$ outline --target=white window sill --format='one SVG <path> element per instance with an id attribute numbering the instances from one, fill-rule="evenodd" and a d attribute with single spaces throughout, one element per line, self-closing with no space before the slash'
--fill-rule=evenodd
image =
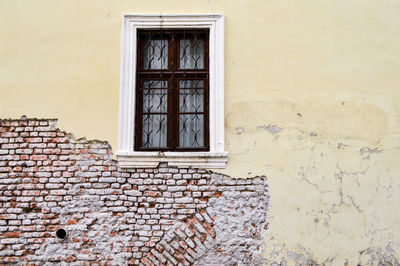
<path id="1" fill-rule="evenodd" d="M 195 168 L 217 168 L 221 169 L 225 168 L 228 158 L 228 152 L 117 152 L 118 165 L 122 168 L 143 168 L 147 167 L 152 168 L 157 167 L 160 163 L 164 162 L 168 163 L 168 166 L 173 166 L 181 168 L 186 168 L 190 167 Z"/>

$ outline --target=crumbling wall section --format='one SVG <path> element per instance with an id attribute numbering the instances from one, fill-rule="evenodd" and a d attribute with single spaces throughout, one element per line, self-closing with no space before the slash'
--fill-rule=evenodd
<path id="1" fill-rule="evenodd" d="M 140 169 L 120 169 L 112 158 L 112 149 L 106 142 L 78 139 L 56 128 L 56 120 L 25 119 L 19 120 L 0 120 L 0 263 L 41 265 L 45 263 L 56 263 L 65 262 L 77 265 L 82 265 L 94 262 L 119 265 L 207 265 L 211 262 L 229 265 L 240 265 L 257 264 L 261 262 L 261 246 L 267 225 L 267 212 L 269 195 L 265 177 L 245 179 L 235 179 L 203 169 L 191 169 L 171 168 L 161 164 L 158 168 Z M 61 228 L 67 229 L 68 237 L 64 240 L 57 239 L 55 232 Z"/>

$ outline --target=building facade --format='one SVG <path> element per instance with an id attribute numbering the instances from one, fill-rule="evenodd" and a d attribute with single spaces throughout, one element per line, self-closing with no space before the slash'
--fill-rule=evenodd
<path id="1" fill-rule="evenodd" d="M 400 102 L 399 87 L 400 1 L 308 1 L 219 0 L 90 1 L 2 0 L 0 7 L 0 262 L 9 264 L 82 263 L 189 265 L 398 265 L 400 256 L 399 217 L 399 165 Z M 192 106 L 182 110 L 182 99 L 190 99 Z"/>

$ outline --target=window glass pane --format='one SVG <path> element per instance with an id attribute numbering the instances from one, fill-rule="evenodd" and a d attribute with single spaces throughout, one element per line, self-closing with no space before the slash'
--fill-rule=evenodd
<path id="1" fill-rule="evenodd" d="M 161 115 L 157 114 L 156 115 L 148 114 L 144 114 L 143 117 L 142 141 L 142 147 L 153 148 L 161 148 L 166 147 L 167 133 L 167 115 L 165 114 Z"/>
<path id="2" fill-rule="evenodd" d="M 179 83 L 179 112 L 204 112 L 204 80 L 181 80 Z"/>
<path id="3" fill-rule="evenodd" d="M 179 83 L 179 88 L 192 89 L 200 88 L 204 88 L 204 81 L 202 80 L 180 80 Z"/>
<path id="4" fill-rule="evenodd" d="M 144 48 L 144 69 L 147 70 L 168 69 L 168 40 L 166 39 L 160 39 L 158 40 L 149 40 L 145 41 Z"/>
<path id="5" fill-rule="evenodd" d="M 143 86 L 145 89 L 149 89 L 156 88 L 154 89 L 163 88 L 167 88 L 168 86 L 168 81 L 166 80 L 147 80 L 143 81 Z"/>
<path id="6" fill-rule="evenodd" d="M 180 114 L 179 117 L 179 147 L 193 148 L 198 147 L 204 147 L 204 114 Z"/>
<path id="7" fill-rule="evenodd" d="M 179 111 L 182 112 L 204 112 L 204 90 L 202 89 L 180 89 L 179 92 Z"/>
<path id="8" fill-rule="evenodd" d="M 180 69 L 204 69 L 204 47 L 205 39 L 200 37 L 195 36 L 191 38 L 185 38 L 180 40 Z"/>
<path id="9" fill-rule="evenodd" d="M 150 113 L 159 112 L 157 113 L 163 112 L 163 113 L 167 112 L 167 93 L 168 81 L 157 81 L 152 80 L 148 81 L 143 81 L 143 113 Z"/>

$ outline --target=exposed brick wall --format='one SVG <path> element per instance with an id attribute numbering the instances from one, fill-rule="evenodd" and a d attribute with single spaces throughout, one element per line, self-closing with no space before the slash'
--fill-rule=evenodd
<path id="1" fill-rule="evenodd" d="M 41 265 L 45 263 L 56 263 L 65 262 L 77 265 L 82 265 L 94 263 L 120 265 L 208 265 L 212 263 L 226 265 L 257 264 L 262 262 L 260 254 L 263 233 L 266 229 L 266 217 L 268 205 L 268 188 L 264 177 L 248 179 L 234 179 L 202 169 L 169 168 L 164 165 L 148 169 L 119 169 L 112 157 L 111 146 L 105 142 L 78 139 L 56 128 L 56 120 L 22 119 L 20 120 L 0 120 L 0 263 Z M 66 228 L 69 237 L 62 241 L 54 235 L 59 228 Z"/>

